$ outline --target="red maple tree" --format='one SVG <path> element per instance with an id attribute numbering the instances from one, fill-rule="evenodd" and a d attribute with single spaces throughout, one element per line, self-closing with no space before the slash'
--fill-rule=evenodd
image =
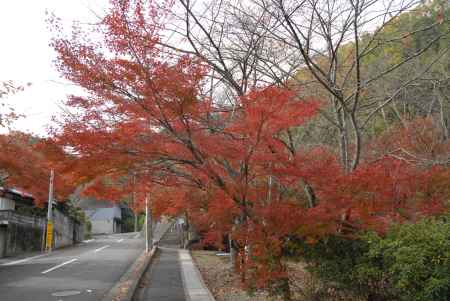
<path id="1" fill-rule="evenodd" d="M 52 43 L 58 54 L 57 65 L 63 76 L 86 90 L 84 95 L 70 97 L 66 104 L 70 112 L 59 118 L 59 127 L 53 132 L 56 143 L 76 155 L 77 160 L 69 165 L 74 184 L 89 183 L 89 189 L 113 198 L 136 192 L 141 205 L 145 195 L 150 194 L 154 211 L 158 213 L 187 214 L 208 243 L 222 243 L 224 235 L 230 235 L 238 254 L 237 267 L 244 283 L 283 291 L 285 300 L 290 300 L 287 269 L 282 260 L 283 246 L 292 233 L 317 240 L 329 234 L 354 235 L 361 229 L 374 229 L 382 232 L 391 222 L 414 219 L 423 208 L 432 204 L 437 212 L 442 206 L 442 195 L 433 192 L 429 174 L 394 158 L 381 157 L 364 163 L 352 173 L 344 174 L 333 152 L 322 147 L 300 150 L 294 145 L 291 129 L 302 125 L 313 118 L 320 106 L 318 100 L 298 99 L 296 91 L 270 86 L 256 89 L 241 97 L 236 97 L 234 108 L 221 106 L 202 92 L 208 70 L 202 62 L 188 56 L 180 57 L 163 52 L 158 42 L 166 11 L 152 1 L 123 1 L 113 0 L 108 14 L 95 29 L 95 39 L 89 39 L 90 33 L 79 28 L 68 39 L 60 32 Z M 418 197 L 417 190 L 434 193 L 433 199 Z"/>

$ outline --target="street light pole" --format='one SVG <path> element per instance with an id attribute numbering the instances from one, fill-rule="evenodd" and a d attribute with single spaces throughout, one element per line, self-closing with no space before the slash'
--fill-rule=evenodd
<path id="1" fill-rule="evenodd" d="M 46 248 L 48 252 L 52 252 L 53 231 L 53 216 L 52 212 L 53 194 L 54 174 L 54 170 L 51 170 L 50 177 L 49 189 L 48 206 L 47 219 Z"/>

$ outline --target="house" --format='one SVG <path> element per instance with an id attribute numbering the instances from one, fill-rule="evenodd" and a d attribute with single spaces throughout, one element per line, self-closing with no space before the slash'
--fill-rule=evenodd
<path id="1" fill-rule="evenodd" d="M 93 234 L 106 234 L 121 233 L 122 227 L 122 208 L 118 204 L 108 201 L 100 201 L 92 199 L 82 199 L 78 205 L 79 207 L 83 209 L 86 215 L 89 219 L 92 225 L 91 232 Z"/>

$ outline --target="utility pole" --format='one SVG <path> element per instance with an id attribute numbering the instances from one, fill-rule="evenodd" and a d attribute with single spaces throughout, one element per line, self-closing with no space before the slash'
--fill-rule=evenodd
<path id="1" fill-rule="evenodd" d="M 48 205 L 47 220 L 46 250 L 50 252 L 52 251 L 53 231 L 53 216 L 52 212 L 53 194 L 54 173 L 54 170 L 51 170 L 50 176 L 49 191 Z"/>
<path id="2" fill-rule="evenodd" d="M 146 252 L 148 253 L 152 247 L 153 241 L 152 234 L 152 230 L 151 211 L 149 210 L 148 199 L 149 199 L 148 194 L 145 198 L 145 211 L 146 215 L 145 220 L 145 230 L 146 248 Z"/>
<path id="3" fill-rule="evenodd" d="M 132 204 L 136 211 L 135 201 L 136 203 L 136 195 L 135 191 L 136 177 L 134 171 L 133 173 L 133 185 L 132 200 Z M 133 211 L 134 217 L 134 232 L 137 232 L 138 230 L 138 219 L 137 212 Z"/>

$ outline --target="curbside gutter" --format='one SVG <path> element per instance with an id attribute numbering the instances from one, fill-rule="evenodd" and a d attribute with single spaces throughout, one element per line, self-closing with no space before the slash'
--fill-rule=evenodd
<path id="1" fill-rule="evenodd" d="M 119 280 L 103 297 L 100 301 L 130 301 L 132 300 L 137 287 L 143 275 L 147 269 L 158 249 L 158 244 L 160 240 L 170 228 L 172 226 L 173 222 L 169 226 L 164 229 L 159 237 L 153 241 L 153 247 L 149 253 L 144 250 L 134 263 L 131 266 L 122 276 Z"/>

